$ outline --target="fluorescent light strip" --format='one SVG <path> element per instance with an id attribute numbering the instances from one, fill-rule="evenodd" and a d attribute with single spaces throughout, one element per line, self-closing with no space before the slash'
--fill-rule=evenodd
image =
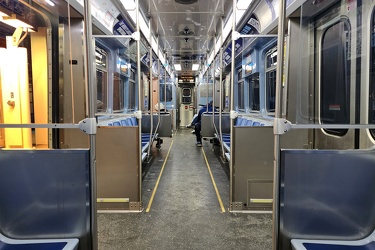
<path id="1" fill-rule="evenodd" d="M 195 71 L 199 69 L 199 64 L 193 64 L 192 66 L 192 70 Z"/>
<path id="2" fill-rule="evenodd" d="M 0 17 L 4 16 L 8 17 L 10 15 L 5 14 L 5 13 L 0 11 Z"/>
<path id="3" fill-rule="evenodd" d="M 25 31 L 28 27 L 29 31 L 34 28 L 34 27 L 22 21 L 17 19 L 14 14 L 12 17 L 6 16 L 0 16 L 0 22 L 2 22 L 15 28 L 22 27 Z"/>
<path id="4" fill-rule="evenodd" d="M 176 71 L 181 71 L 181 65 L 179 64 L 174 64 L 174 67 Z"/>
<path id="5" fill-rule="evenodd" d="M 54 5 L 55 7 L 55 3 L 50 0 L 45 0 L 46 3 L 53 7 Z"/>

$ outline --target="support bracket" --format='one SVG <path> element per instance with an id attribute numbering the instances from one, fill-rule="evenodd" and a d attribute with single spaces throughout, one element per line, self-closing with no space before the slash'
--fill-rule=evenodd
<path id="1" fill-rule="evenodd" d="M 96 118 L 85 118 L 79 122 L 79 129 L 85 133 L 91 135 L 96 134 L 97 129 Z"/>
<path id="2" fill-rule="evenodd" d="M 238 116 L 238 112 L 234 111 L 236 110 L 231 110 L 230 113 L 230 119 L 236 119 Z"/>
<path id="3" fill-rule="evenodd" d="M 134 114 L 134 116 L 138 119 L 142 119 L 142 111 L 135 111 Z"/>
<path id="4" fill-rule="evenodd" d="M 275 118 L 274 121 L 273 127 L 273 131 L 275 135 L 280 135 L 284 134 L 290 130 L 291 128 L 291 122 L 283 118 Z"/>
<path id="5" fill-rule="evenodd" d="M 232 33 L 232 41 L 234 41 L 238 40 L 241 36 L 241 34 L 239 32 L 235 31 Z"/>
<path id="6" fill-rule="evenodd" d="M 133 39 L 136 41 L 140 41 L 140 36 L 141 38 L 140 33 L 141 32 L 133 32 L 131 36 L 132 36 L 132 40 Z"/>

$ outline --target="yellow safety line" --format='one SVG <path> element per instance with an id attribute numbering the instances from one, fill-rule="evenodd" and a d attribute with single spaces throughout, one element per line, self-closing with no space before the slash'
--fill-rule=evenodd
<path id="1" fill-rule="evenodd" d="M 163 164 L 162 168 L 156 183 L 152 194 L 148 205 L 146 211 L 147 214 L 150 211 L 154 197 L 156 193 L 161 177 L 165 166 L 171 149 L 174 141 L 174 138 L 172 141 L 166 157 Z"/>
<path id="2" fill-rule="evenodd" d="M 223 204 L 218 190 L 213 176 L 207 159 L 205 153 L 203 149 L 203 146 L 202 148 L 203 156 L 204 156 L 206 163 L 206 165 L 210 174 L 211 178 L 215 191 L 217 195 L 217 196 L 221 209 L 222 212 L 225 213 L 225 209 Z"/>
<path id="3" fill-rule="evenodd" d="M 250 202 L 253 203 L 272 203 L 273 201 L 273 199 L 250 199 Z"/>
<path id="4" fill-rule="evenodd" d="M 97 202 L 113 203 L 122 202 L 129 202 L 129 198 L 97 198 Z"/>

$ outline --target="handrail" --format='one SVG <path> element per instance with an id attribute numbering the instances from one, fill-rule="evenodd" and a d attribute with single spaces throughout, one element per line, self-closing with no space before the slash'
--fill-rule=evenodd
<path id="1" fill-rule="evenodd" d="M 142 110 L 142 104 L 143 100 L 142 95 L 143 95 L 141 85 L 141 55 L 140 51 L 141 43 L 140 39 L 136 39 L 137 45 L 137 69 L 138 91 L 138 113 L 141 114 Z M 139 149 L 138 164 L 139 168 L 138 172 L 139 176 L 138 180 L 139 182 L 139 194 L 141 198 L 142 196 L 142 142 L 142 118 L 140 114 L 138 117 L 137 115 L 138 121 L 138 130 L 139 134 L 138 137 L 139 145 Z M 139 35 L 140 33 L 140 21 L 139 4 L 139 0 L 136 0 L 136 31 Z"/>
<path id="2" fill-rule="evenodd" d="M 158 100 L 158 121 L 155 131 L 155 136 L 158 131 L 160 123 L 161 118 L 160 107 L 160 97 L 161 96 L 157 95 L 159 97 Z M 159 54 L 159 50 L 157 51 L 158 65 L 158 81 L 157 86 L 159 86 L 159 89 L 158 90 L 160 95 L 160 65 Z M 157 36 L 157 47 L 159 47 L 159 36 Z M 153 144 L 149 144 L 151 149 L 151 145 Z"/>
<path id="3" fill-rule="evenodd" d="M 152 41 L 151 22 L 151 16 L 149 19 L 150 34 L 149 38 L 150 42 L 149 51 L 149 76 L 150 74 L 149 81 L 149 97 L 150 101 L 148 105 L 149 107 L 151 117 L 150 122 L 150 127 L 149 146 L 147 151 L 147 155 L 149 158 L 150 154 L 153 137 L 153 85 L 152 80 L 153 76 L 152 67 L 153 62 L 152 55 L 153 52 L 152 47 Z"/>
<path id="4" fill-rule="evenodd" d="M 212 123 L 216 134 L 218 134 L 218 131 L 215 122 L 215 89 L 216 91 L 215 84 L 215 72 L 216 64 L 216 60 L 214 60 L 214 63 L 212 68 L 213 74 L 213 84 L 212 99 L 213 103 L 212 104 L 212 114 L 213 112 L 212 119 Z M 216 51 L 216 43 L 214 43 L 214 51 Z"/>
<path id="5" fill-rule="evenodd" d="M 285 1 L 279 1 L 278 34 L 277 50 L 278 52 L 278 61 L 282 63 L 277 63 L 276 78 L 276 100 L 275 115 L 276 121 L 282 117 L 282 95 L 281 97 L 282 89 L 283 74 L 284 48 L 284 32 L 286 4 Z M 279 220 L 279 194 L 280 160 L 280 134 L 274 132 L 274 160 L 273 193 L 273 213 L 272 217 L 273 221 L 272 228 L 273 235 L 272 242 L 272 249 L 275 250 L 278 248 L 279 228 L 280 227 Z"/>
<path id="6" fill-rule="evenodd" d="M 220 77 L 219 90 L 220 96 L 219 101 L 220 99 L 219 110 L 219 125 L 221 148 L 222 156 L 223 160 L 226 159 L 225 156 L 224 144 L 221 142 L 223 142 L 222 131 L 222 106 L 223 102 L 222 85 L 223 78 L 222 80 L 223 58 L 223 29 L 224 21 L 222 17 L 221 19 L 221 40 L 220 55 L 219 59 L 220 61 Z"/>
<path id="7" fill-rule="evenodd" d="M 234 93 L 233 95 L 234 89 L 234 82 L 235 60 L 235 43 L 236 21 L 236 12 L 237 0 L 233 0 L 233 5 L 232 9 L 233 13 L 232 18 L 232 32 L 231 37 L 232 42 L 231 61 L 232 59 L 231 65 L 230 94 L 230 114 L 235 113 L 234 108 L 234 97 L 233 99 Z M 231 204 L 233 201 L 233 176 L 232 178 L 233 172 L 233 165 L 234 151 L 232 148 L 230 151 L 230 159 L 231 159 L 229 163 L 230 169 L 230 195 L 229 199 Z M 233 132 L 234 120 L 231 114 L 230 125 L 230 140 L 232 145 L 234 141 L 233 134 Z"/>
<path id="8" fill-rule="evenodd" d="M 96 99 L 95 70 L 93 62 L 96 60 L 93 58 L 94 50 L 93 46 L 92 29 L 91 0 L 86 0 L 84 6 L 84 24 L 85 28 L 86 54 L 86 70 L 85 75 L 87 80 L 88 96 L 88 119 L 95 119 L 96 105 Z M 97 222 L 97 215 L 96 217 L 97 210 L 96 201 L 97 197 L 96 164 L 96 134 L 89 134 L 90 148 L 90 172 L 91 190 L 90 188 L 91 204 L 90 210 L 91 216 L 91 233 L 92 249 L 94 250 L 98 249 Z"/>

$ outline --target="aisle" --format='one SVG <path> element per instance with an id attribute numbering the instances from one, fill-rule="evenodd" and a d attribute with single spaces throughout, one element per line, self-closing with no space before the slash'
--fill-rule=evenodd
<path id="1" fill-rule="evenodd" d="M 120 214 L 99 214 L 98 218 L 99 234 L 99 249 L 252 249 L 256 250 L 271 249 L 271 214 L 234 214 L 228 212 L 229 181 L 220 163 L 211 149 L 212 145 L 208 141 L 203 141 L 203 150 L 194 145 L 194 136 L 190 134 L 190 130 L 181 130 L 175 135 L 168 159 L 165 164 L 163 164 L 172 140 L 167 139 L 155 160 L 153 165 L 143 181 L 143 205 L 144 209 L 143 213 Z M 222 209 L 205 161 L 204 154 L 206 156 L 219 193 L 225 209 L 223 214 Z M 163 165 L 164 169 L 158 187 L 154 195 L 152 204 L 149 203 Z M 149 205 L 149 212 L 145 211 Z"/>

